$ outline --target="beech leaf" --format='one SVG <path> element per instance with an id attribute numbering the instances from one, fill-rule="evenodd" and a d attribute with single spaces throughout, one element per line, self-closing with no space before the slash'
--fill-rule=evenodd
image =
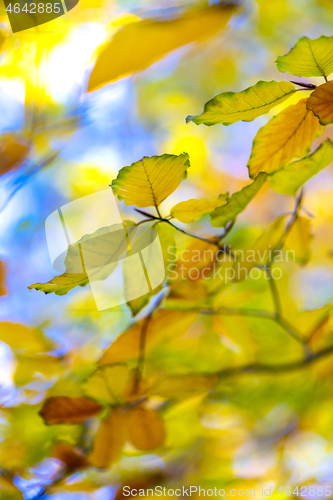
<path id="1" fill-rule="evenodd" d="M 92 91 L 126 76 L 143 70 L 170 52 L 187 44 L 205 39 L 224 28 L 231 16 L 238 9 L 235 4 L 223 3 L 186 12 L 183 15 L 170 20 L 158 19 L 147 19 L 132 23 L 122 28 L 102 47 L 90 77 L 88 85 L 88 91 Z"/>
<path id="2" fill-rule="evenodd" d="M 326 167 L 333 161 L 333 144 L 330 139 L 326 139 L 313 153 L 300 160 L 287 165 L 269 177 L 270 184 L 273 190 L 279 193 L 294 196 L 299 189 L 313 176 L 317 174 Z"/>
<path id="3" fill-rule="evenodd" d="M 241 190 L 235 193 L 228 199 L 227 203 L 217 208 L 210 214 L 211 224 L 215 227 L 224 227 L 226 224 L 235 219 L 238 214 L 245 210 L 246 207 L 262 187 L 265 182 L 267 177 L 265 173 L 260 173 L 252 183 L 252 184 L 246 186 Z"/>
<path id="4" fill-rule="evenodd" d="M 318 117 L 321 124 L 326 125 L 333 123 L 333 82 L 330 81 L 314 89 L 307 102 L 307 109 L 311 111 Z"/>
<path id="5" fill-rule="evenodd" d="M 166 154 L 160 156 L 144 157 L 130 166 L 122 168 L 119 172 L 117 178 L 112 181 L 112 188 L 115 195 L 117 195 L 119 200 L 123 200 L 128 205 L 134 205 L 138 207 L 142 207 L 157 206 L 165 199 L 177 189 L 181 181 L 187 177 L 187 170 L 190 166 L 188 153 L 184 153 L 178 156 Z"/>
<path id="6" fill-rule="evenodd" d="M 131 409 L 128 416 L 128 434 L 129 440 L 137 449 L 144 450 L 152 450 L 162 445 L 165 438 L 165 430 L 163 421 L 157 411 L 141 407 L 136 407 Z"/>
<path id="7" fill-rule="evenodd" d="M 205 104 L 203 113 L 197 116 L 187 116 L 186 123 L 193 121 L 196 125 L 203 124 L 209 126 L 218 124 L 229 125 L 239 121 L 249 122 L 261 115 L 265 114 L 271 109 L 284 101 L 296 91 L 294 85 L 289 82 L 280 82 L 272 81 L 268 82 L 260 81 L 259 82 L 243 91 L 239 92 L 224 92 L 216 96 Z"/>
<path id="8" fill-rule="evenodd" d="M 254 139 L 250 158 L 248 164 L 250 178 L 255 178 L 259 172 L 263 172 L 271 173 L 278 170 L 295 158 L 299 158 L 304 156 L 309 152 L 314 139 L 322 133 L 323 127 L 316 116 L 306 108 L 307 99 L 303 99 L 296 104 L 290 106 L 271 119 L 265 126 L 261 127 Z"/>
<path id="9" fill-rule="evenodd" d="M 333 37 L 320 36 L 322 37 L 313 40 L 306 37 L 302 37 L 291 50 L 288 54 L 278 57 L 276 63 L 279 71 L 302 77 L 314 77 L 319 76 L 328 77 L 333 71 Z"/>
<path id="10" fill-rule="evenodd" d="M 98 468 L 105 468 L 112 464 L 119 456 L 125 443 L 126 437 L 126 416 L 124 412 L 118 409 L 112 409 L 108 416 L 101 423 L 95 438 L 92 452 L 89 458 L 92 465 Z"/>
<path id="11" fill-rule="evenodd" d="M 189 223 L 194 222 L 201 218 L 205 214 L 214 210 L 215 208 L 225 204 L 227 202 L 228 194 L 221 194 L 217 200 L 209 201 L 211 200 L 202 200 L 192 199 L 185 201 L 179 203 L 172 208 L 170 212 L 171 216 L 184 223 Z"/>
<path id="12" fill-rule="evenodd" d="M 44 403 L 40 413 L 46 423 L 51 425 L 63 423 L 72 424 L 82 423 L 87 419 L 98 414 L 102 410 L 102 406 L 92 400 L 83 397 L 73 398 L 65 396 L 55 396 L 47 399 Z"/>

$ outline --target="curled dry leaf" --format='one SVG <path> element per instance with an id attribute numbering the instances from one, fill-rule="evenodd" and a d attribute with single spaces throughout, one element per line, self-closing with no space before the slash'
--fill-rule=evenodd
<path id="1" fill-rule="evenodd" d="M 40 409 L 40 414 L 46 423 L 50 425 L 64 423 L 73 424 L 82 423 L 87 419 L 98 414 L 101 410 L 102 406 L 92 400 L 83 397 L 73 398 L 65 396 L 50 397 L 45 401 L 41 410 Z"/>

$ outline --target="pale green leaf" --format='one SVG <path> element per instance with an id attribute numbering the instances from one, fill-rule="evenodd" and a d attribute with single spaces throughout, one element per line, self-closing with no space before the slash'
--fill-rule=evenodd
<path id="1" fill-rule="evenodd" d="M 326 167 L 333 161 L 333 144 L 330 139 L 327 139 L 310 155 L 300 160 L 289 164 L 269 177 L 270 184 L 273 190 L 279 193 L 289 195 L 295 195 L 298 190 L 313 176 L 317 174 Z"/>
<path id="2" fill-rule="evenodd" d="M 276 61 L 278 70 L 281 72 L 287 72 L 290 74 L 302 77 L 312 77 L 321 76 L 328 77 L 333 71 L 333 37 L 320 36 L 322 37 L 313 40 L 306 37 L 300 38 L 293 49 L 287 54 L 283 56 L 279 56 Z"/>
<path id="3" fill-rule="evenodd" d="M 229 125 L 239 121 L 251 121 L 261 115 L 265 114 L 271 109 L 284 101 L 296 91 L 294 86 L 289 82 L 280 82 L 272 81 L 268 82 L 260 81 L 256 84 L 240 92 L 225 92 L 216 96 L 205 104 L 203 114 L 196 116 L 187 116 L 186 122 L 193 121 L 196 125 L 203 124 L 209 126 L 218 124 Z"/>
<path id="4" fill-rule="evenodd" d="M 258 192 L 261 188 L 265 182 L 267 177 L 265 173 L 260 173 L 256 178 L 252 184 L 246 186 L 240 191 L 233 194 L 228 200 L 226 204 L 221 206 L 217 208 L 210 214 L 211 222 L 212 226 L 217 227 L 224 227 L 226 224 L 235 219 L 238 214 L 245 210 L 246 207 Z"/>

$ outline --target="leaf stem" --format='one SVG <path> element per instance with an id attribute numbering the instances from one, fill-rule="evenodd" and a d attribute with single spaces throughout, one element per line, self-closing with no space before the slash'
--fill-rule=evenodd
<path id="1" fill-rule="evenodd" d="M 200 240 L 213 245 L 218 246 L 218 242 L 213 241 L 209 239 L 203 238 L 199 236 L 195 235 L 184 230 L 173 224 L 170 220 L 165 219 L 161 219 L 166 222 L 176 229 L 186 235 Z"/>

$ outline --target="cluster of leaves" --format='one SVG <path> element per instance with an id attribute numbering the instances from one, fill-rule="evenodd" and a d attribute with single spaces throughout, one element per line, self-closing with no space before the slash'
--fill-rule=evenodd
<path id="1" fill-rule="evenodd" d="M 303 184 L 333 161 L 333 144 L 328 138 L 313 152 L 307 156 L 314 141 L 322 132 L 325 125 L 333 122 L 333 84 L 326 79 L 333 70 L 333 37 L 322 37 L 316 40 L 302 38 L 290 52 L 277 60 L 278 69 L 302 77 L 324 76 L 326 82 L 317 87 L 311 83 L 298 82 L 299 90 L 290 82 L 261 82 L 239 93 L 228 92 L 218 95 L 207 103 L 201 115 L 187 117 L 187 121 L 207 125 L 229 125 L 240 120 L 249 121 L 267 112 L 299 91 L 311 92 L 310 96 L 284 109 L 260 129 L 254 140 L 248 167 L 253 182 L 231 195 L 224 193 L 214 200 L 189 199 L 174 206 L 166 218 L 161 215 L 159 206 L 185 179 L 190 166 L 188 154 L 145 157 L 120 171 L 112 186 L 114 194 L 128 205 L 133 205 L 145 218 L 137 223 L 128 221 L 127 228 L 146 224 L 154 227 L 158 232 L 163 248 L 175 247 L 175 234 L 184 233 L 191 241 L 187 252 L 200 255 L 197 265 L 200 274 L 194 279 L 188 275 L 187 261 L 180 256 L 172 270 L 167 269 L 165 282 L 142 297 L 128 303 L 134 317 L 149 303 L 145 318 L 135 322 L 106 349 L 99 360 L 97 369 L 82 386 L 76 396 L 61 395 L 51 396 L 44 402 L 40 413 L 47 424 L 78 424 L 98 415 L 102 421 L 86 454 L 80 454 L 72 448 L 58 451 L 70 469 L 91 466 L 104 469 L 117 461 L 126 442 L 138 450 L 146 451 L 165 447 L 167 434 L 163 420 L 164 409 L 173 402 L 218 392 L 220 383 L 229 376 L 246 372 L 282 372 L 300 368 L 330 354 L 333 350 L 332 344 L 314 352 L 310 343 L 331 314 L 328 308 L 309 334 L 301 332 L 284 317 L 276 284 L 272 276 L 277 250 L 293 249 L 299 264 L 306 264 L 310 258 L 311 226 L 309 219 L 300 215 L 303 199 Z M 300 359 L 278 365 L 264 364 L 256 361 L 226 368 L 166 374 L 154 359 L 156 348 L 181 337 L 197 319 L 198 313 L 206 315 L 228 315 L 258 317 L 274 323 L 293 339 L 300 347 Z M 238 266 L 233 247 L 223 241 L 234 229 L 237 217 L 268 182 L 275 191 L 287 195 L 297 195 L 295 209 L 292 214 L 279 216 L 250 248 L 259 255 L 271 248 L 270 258 L 241 263 L 247 272 L 256 266 L 267 276 L 274 306 L 274 311 L 243 309 L 226 307 L 224 291 L 246 276 L 238 276 L 231 284 L 214 275 L 212 268 L 222 253 L 229 257 L 218 266 Z M 79 253 L 78 248 L 87 241 L 86 237 L 68 250 L 65 273 L 44 284 L 34 284 L 28 288 L 63 295 L 77 286 L 85 286 L 88 282 L 88 274 L 74 272 Z M 223 229 L 222 235 L 206 238 L 193 234 L 171 222 L 175 219 L 183 223 L 195 222 L 209 212 L 212 226 Z M 185 279 L 169 280 L 170 272 L 185 267 Z M 101 244 L 96 233 L 89 250 L 98 253 Z M 213 249 L 215 258 L 207 264 L 205 257 L 206 248 Z M 202 269 L 211 266 L 211 279 L 205 281 Z M 156 207 L 157 216 L 141 209 L 147 207 Z M 124 241 L 116 241 L 116 251 L 120 251 Z M 167 292 L 152 299 L 162 288 Z"/>

